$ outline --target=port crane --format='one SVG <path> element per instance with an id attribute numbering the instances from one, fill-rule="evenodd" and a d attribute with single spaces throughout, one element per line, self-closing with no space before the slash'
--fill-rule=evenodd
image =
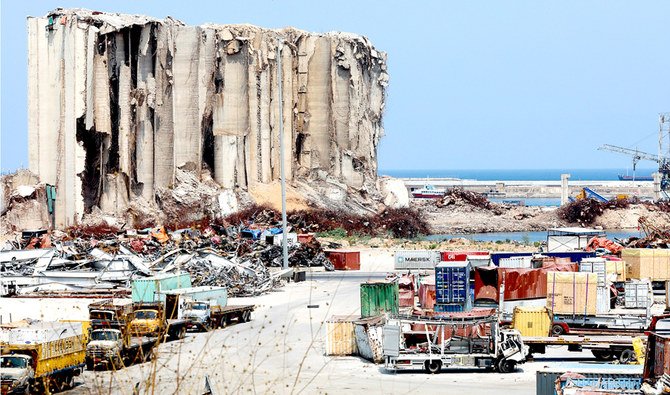
<path id="1" fill-rule="evenodd" d="M 598 150 L 602 150 L 620 153 L 632 156 L 633 171 L 635 172 L 637 163 L 641 160 L 648 160 L 658 163 L 658 171 L 661 175 L 661 190 L 665 192 L 666 196 L 668 191 L 670 191 L 670 157 L 662 155 L 663 149 L 663 140 L 667 135 L 670 139 L 670 113 L 662 113 L 659 117 L 659 154 L 657 155 L 639 151 L 640 150 L 634 149 L 626 148 L 608 144 L 605 144 L 598 148 Z M 670 143 L 668 147 L 670 149 Z"/>

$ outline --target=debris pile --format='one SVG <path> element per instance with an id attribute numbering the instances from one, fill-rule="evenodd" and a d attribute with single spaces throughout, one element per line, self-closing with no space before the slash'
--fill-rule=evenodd
<path id="1" fill-rule="evenodd" d="M 579 199 L 569 203 L 559 208 L 557 212 L 559 218 L 570 223 L 578 223 L 582 225 L 588 225 L 593 223 L 599 216 L 603 214 L 605 210 L 627 209 L 633 204 L 639 204 L 640 200 L 635 197 L 620 199 L 616 198 L 605 202 L 602 202 L 592 198 Z M 655 206 L 662 210 L 666 203 L 656 203 L 644 202 L 647 207 Z"/>
<path id="2" fill-rule="evenodd" d="M 468 205 L 483 209 L 489 210 L 493 208 L 492 204 L 485 195 L 471 191 L 467 191 L 461 188 L 453 188 L 448 190 L 444 196 L 436 201 L 436 205 L 440 208 L 455 205 Z"/>
<path id="3" fill-rule="evenodd" d="M 415 210 L 408 208 L 397 208 L 395 209 L 388 209 L 373 215 L 359 215 L 335 210 L 319 209 L 291 211 L 287 213 L 287 219 L 294 229 L 302 233 L 315 233 L 331 231 L 342 228 L 348 235 L 362 235 L 379 236 L 390 235 L 396 238 L 411 238 L 430 233 L 427 224 Z M 225 222 L 232 223 L 247 223 L 278 224 L 281 217 L 279 213 L 270 207 L 253 205 L 243 210 L 225 218 Z"/>

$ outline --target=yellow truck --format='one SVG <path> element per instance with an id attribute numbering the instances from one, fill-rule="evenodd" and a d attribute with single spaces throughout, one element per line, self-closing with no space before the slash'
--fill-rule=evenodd
<path id="1" fill-rule="evenodd" d="M 74 377 L 81 373 L 85 364 L 86 344 L 88 335 L 84 329 L 84 325 L 80 322 L 34 322 L 27 326 L 11 329 L 5 335 L 6 342 L 2 345 L 2 354 L 0 358 L 0 371 L 2 394 L 51 393 L 74 387 Z"/>

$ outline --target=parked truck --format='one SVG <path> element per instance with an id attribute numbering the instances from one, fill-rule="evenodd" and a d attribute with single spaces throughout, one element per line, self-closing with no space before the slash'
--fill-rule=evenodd
<path id="1" fill-rule="evenodd" d="M 140 303 L 136 304 L 129 327 L 130 334 L 134 337 L 157 337 L 161 338 L 167 335 L 169 339 L 182 339 L 185 337 L 187 320 L 179 318 L 177 306 L 166 305 L 160 301 L 153 303 Z"/>
<path id="2" fill-rule="evenodd" d="M 85 361 L 85 350 L 87 339 L 87 334 L 83 329 L 82 322 L 37 322 L 25 327 L 11 329 L 7 335 L 7 342 L 2 345 L 2 354 L 0 358 L 0 370 L 2 394 L 13 394 L 46 393 L 68 389 L 74 387 L 74 377 L 79 375 L 83 369 Z"/>
<path id="3" fill-rule="evenodd" d="M 206 330 L 227 327 L 234 319 L 239 323 L 248 322 L 251 318 L 251 313 L 254 309 L 255 305 L 236 305 L 226 306 L 212 305 L 208 302 L 198 301 L 193 301 L 185 303 L 183 317 L 189 321 L 186 328 L 200 330 Z"/>
<path id="4" fill-rule="evenodd" d="M 154 355 L 154 349 L 157 345 L 159 341 L 159 337 L 137 336 L 132 336 L 128 329 L 97 328 L 91 332 L 91 340 L 88 344 L 86 350 L 86 365 L 87 369 L 92 370 L 100 366 L 113 369 L 119 369 L 138 362 L 146 362 L 151 360 Z"/>
<path id="5" fill-rule="evenodd" d="M 168 290 L 157 293 L 158 297 L 164 301 L 170 319 L 181 317 L 187 320 L 187 329 L 208 330 L 226 326 L 234 320 L 238 322 L 246 322 L 250 320 L 254 305 L 228 305 L 227 287 L 201 286 Z"/>
<path id="6" fill-rule="evenodd" d="M 423 369 L 430 373 L 439 373 L 443 368 L 460 367 L 479 367 L 506 373 L 515 371 L 517 364 L 525 362 L 528 350 L 517 330 L 500 328 L 495 310 L 485 313 L 454 313 L 430 318 L 418 317 L 390 319 L 383 329 L 383 350 L 386 368 L 392 370 L 410 370 Z"/>

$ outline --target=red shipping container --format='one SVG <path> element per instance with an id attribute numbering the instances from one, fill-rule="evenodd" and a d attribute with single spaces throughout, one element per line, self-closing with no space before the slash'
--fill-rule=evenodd
<path id="1" fill-rule="evenodd" d="M 415 294 L 414 275 L 403 275 L 399 280 L 398 284 L 399 288 L 399 307 L 415 307 Z"/>
<path id="2" fill-rule="evenodd" d="M 550 271 L 578 272 L 578 264 L 574 263 L 562 264 L 551 263 L 544 267 L 535 269 L 529 268 L 497 268 L 481 267 L 475 268 L 475 274 L 474 278 L 475 286 L 475 290 L 474 301 L 499 302 L 499 292 L 503 282 L 505 282 L 505 291 L 504 300 L 508 301 L 530 299 L 543 298 L 547 296 L 547 278 L 546 273 Z"/>
<path id="3" fill-rule="evenodd" d="M 466 261 L 468 255 L 487 255 L 491 254 L 487 251 L 441 251 L 441 261 Z"/>
<path id="4" fill-rule="evenodd" d="M 644 381 L 649 381 L 652 385 L 665 374 L 670 373 L 670 336 L 657 334 L 658 333 L 650 333 L 648 337 L 643 375 Z"/>
<path id="5" fill-rule="evenodd" d="M 360 251 L 344 251 L 336 250 L 334 251 L 326 251 L 327 256 L 329 260 L 333 263 L 335 270 L 360 270 Z"/>
<path id="6" fill-rule="evenodd" d="M 434 283 L 423 283 L 419 285 L 419 306 L 424 309 L 428 309 L 432 310 L 436 302 L 436 289 Z"/>

